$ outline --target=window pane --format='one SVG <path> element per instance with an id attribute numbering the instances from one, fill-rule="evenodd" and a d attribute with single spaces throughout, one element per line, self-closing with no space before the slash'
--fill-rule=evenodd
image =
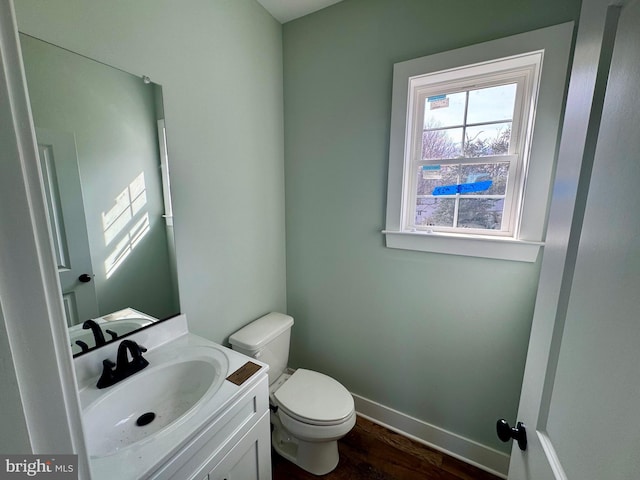
<path id="1" fill-rule="evenodd" d="M 511 122 L 506 123 L 502 123 L 478 126 L 468 127 L 466 131 L 465 138 L 464 157 L 477 157 L 506 154 L 509 152 L 509 148 L 511 133 Z"/>
<path id="2" fill-rule="evenodd" d="M 461 126 L 464 122 L 464 116 L 466 97 L 466 92 L 452 94 L 432 96 L 425 99 L 424 129 L 455 126 Z"/>
<path id="3" fill-rule="evenodd" d="M 461 198 L 459 203 L 458 220 L 458 227 L 463 228 L 469 228 L 495 230 L 501 229 L 504 206 L 504 199 L 485 199 L 481 198 L 475 199 Z"/>
<path id="4" fill-rule="evenodd" d="M 462 187 L 469 186 L 466 190 L 463 187 L 460 193 L 466 195 L 505 195 L 509 171 L 509 162 L 494 163 L 471 164 L 461 165 L 460 176 L 460 182 Z"/>
<path id="5" fill-rule="evenodd" d="M 453 223 L 455 204 L 455 199 L 447 198 L 417 198 L 415 226 L 437 226 L 452 227 Z"/>
<path id="6" fill-rule="evenodd" d="M 433 195 L 434 189 L 439 187 L 458 184 L 459 175 L 459 165 L 426 165 L 418 168 L 417 195 Z"/>
<path id="7" fill-rule="evenodd" d="M 467 117 L 467 124 L 505 120 L 511 120 L 513 116 L 517 88 L 517 84 L 512 84 L 474 90 L 469 90 L 469 101 Z"/>
<path id="8" fill-rule="evenodd" d="M 460 157 L 462 153 L 462 128 L 453 128 L 455 129 L 431 130 L 427 130 L 423 131 L 422 142 L 422 159 L 432 159 L 455 158 Z"/>

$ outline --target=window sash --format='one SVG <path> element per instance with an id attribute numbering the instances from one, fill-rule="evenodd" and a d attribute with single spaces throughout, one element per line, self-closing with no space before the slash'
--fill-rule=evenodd
<path id="1" fill-rule="evenodd" d="M 512 236 L 513 217 L 517 217 L 517 203 L 514 199 L 517 193 L 515 172 L 519 163 L 520 155 L 497 155 L 484 157 L 468 157 L 438 160 L 422 160 L 415 163 L 409 189 L 411 199 L 406 208 L 405 229 L 411 231 L 428 231 L 461 232 L 469 234 L 478 234 L 494 236 Z M 423 165 L 467 165 L 479 163 L 487 164 L 494 163 L 509 163 L 508 177 L 504 195 L 485 195 L 477 194 L 471 195 L 467 194 L 439 195 L 437 198 L 452 198 L 456 199 L 454 219 L 457 225 L 457 214 L 460 199 L 505 198 L 502 223 L 502 229 L 498 230 L 468 228 L 464 227 L 429 226 L 415 225 L 417 202 L 418 198 L 436 198 L 434 195 L 417 195 L 418 182 L 417 172 Z"/>
<path id="2" fill-rule="evenodd" d="M 517 237 L 520 207 L 524 191 L 524 180 L 527 166 L 525 156 L 529 124 L 535 102 L 533 79 L 539 64 L 526 56 L 517 58 L 519 65 L 491 74 L 478 72 L 470 78 L 469 74 L 477 67 L 469 67 L 453 74 L 461 78 L 449 80 L 445 79 L 451 72 L 440 72 L 435 74 L 410 78 L 407 117 L 405 160 L 402 205 L 402 226 L 405 231 L 434 231 L 495 236 Z M 442 165 L 504 162 L 509 161 L 509 169 L 502 221 L 502 228 L 498 230 L 435 226 L 427 227 L 416 225 L 417 190 L 418 182 L 416 171 L 421 165 L 438 164 Z M 424 129 L 425 110 L 427 97 L 467 92 L 463 124 L 441 128 L 463 128 L 462 141 L 466 142 L 466 129 L 479 125 L 506 123 L 497 119 L 485 122 L 468 123 L 468 91 L 515 83 L 517 85 L 513 115 L 511 119 L 511 136 L 507 155 L 422 160 L 422 136 L 424 131 L 435 131 L 439 128 Z M 459 201 L 464 195 L 456 194 L 456 214 L 458 211 Z M 505 63 L 510 66 L 510 60 L 497 60 L 491 64 Z M 535 53 L 528 57 L 538 57 Z M 483 198 L 475 194 L 473 198 Z"/>

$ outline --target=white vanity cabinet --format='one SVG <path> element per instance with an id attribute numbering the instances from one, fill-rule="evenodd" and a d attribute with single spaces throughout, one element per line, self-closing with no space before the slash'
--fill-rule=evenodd
<path id="1" fill-rule="evenodd" d="M 150 366 L 112 387 L 97 390 L 96 384 L 104 358 L 117 358 L 118 343 L 114 342 L 74 359 L 83 414 L 85 436 L 90 456 L 91 476 L 92 480 L 207 480 L 212 479 L 271 480 L 271 458 L 268 365 L 188 332 L 185 315 L 181 315 L 135 333 L 129 338 L 148 348 L 145 356 Z M 137 430 L 142 426 L 135 421 L 145 412 L 157 413 L 157 419 L 164 418 L 166 422 L 148 430 Z"/>
<path id="2" fill-rule="evenodd" d="M 268 379 L 266 373 L 259 372 L 260 379 L 221 414 L 194 436 L 191 441 L 172 458 L 161 466 L 150 478 L 158 480 L 271 480 L 270 433 L 268 394 Z"/>
<path id="3" fill-rule="evenodd" d="M 258 480 L 271 479 L 270 444 L 269 434 L 270 428 L 269 413 L 265 413 L 258 422 L 229 452 L 213 469 L 204 479 L 209 480 Z M 266 438 L 262 435 L 266 431 Z M 264 455 L 268 458 L 260 458 Z"/>

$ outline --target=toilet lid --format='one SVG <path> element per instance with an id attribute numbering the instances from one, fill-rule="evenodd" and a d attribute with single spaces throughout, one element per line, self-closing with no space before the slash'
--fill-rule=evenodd
<path id="1" fill-rule="evenodd" d="M 332 424 L 339 423 L 354 413 L 354 399 L 345 387 L 329 376 L 313 371 L 298 368 L 293 374 L 274 394 L 279 407 L 292 417 L 309 424 Z"/>

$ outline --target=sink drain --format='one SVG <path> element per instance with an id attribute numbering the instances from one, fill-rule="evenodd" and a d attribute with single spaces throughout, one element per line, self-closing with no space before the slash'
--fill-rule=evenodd
<path id="1" fill-rule="evenodd" d="M 148 412 L 143 414 L 136 420 L 136 425 L 141 427 L 149 424 L 155 419 L 156 415 L 156 414 L 152 412 Z"/>

